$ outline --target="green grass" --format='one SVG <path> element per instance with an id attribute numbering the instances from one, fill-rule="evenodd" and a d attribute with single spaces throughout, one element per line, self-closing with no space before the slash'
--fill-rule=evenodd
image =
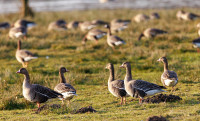
<path id="1" fill-rule="evenodd" d="M 71 71 L 65 74 L 66 79 L 76 88 L 78 96 L 74 97 L 70 106 L 68 109 L 51 109 L 43 111 L 39 114 L 35 114 L 32 110 L 36 105 L 25 100 L 22 94 L 22 84 L 24 77 L 16 73 L 22 66 L 15 58 L 15 54 L 17 43 L 17 39 L 8 39 L 7 34 L 9 30 L 0 31 L 0 116 L 0 120 L 120 120 L 145 120 L 150 116 L 157 115 L 161 115 L 165 117 L 169 120 L 200 120 L 200 96 L 199 92 L 200 86 L 200 55 L 192 46 L 191 41 L 198 37 L 196 25 L 199 21 L 179 21 L 174 17 L 178 9 L 140 10 L 121 9 L 117 10 L 101 10 L 81 11 L 59 12 L 44 12 L 36 13 L 34 20 L 39 25 L 28 32 L 28 40 L 22 40 L 22 47 L 31 51 L 37 54 L 39 58 L 30 62 L 27 69 L 30 74 L 31 82 L 40 84 L 52 88 L 57 84 L 59 79 L 58 74 L 58 70 L 62 65 Z M 176 87 L 177 89 L 174 94 L 179 96 L 183 99 L 178 102 L 154 104 L 148 104 L 138 105 L 138 99 L 131 100 L 134 98 L 129 97 L 126 105 L 120 106 L 119 104 L 120 100 L 110 94 L 107 88 L 107 83 L 109 72 L 105 68 L 106 64 L 110 62 L 114 64 L 117 79 L 124 79 L 125 74 L 125 70 L 118 67 L 125 61 L 131 62 L 133 79 L 141 79 L 161 85 L 160 78 L 163 71 L 163 65 L 155 60 L 162 56 L 167 56 L 169 63 L 169 69 L 177 72 L 179 78 L 179 82 Z M 68 22 L 74 20 L 87 20 L 100 19 L 109 21 L 115 18 L 130 19 L 138 13 L 142 13 L 149 14 L 158 10 L 161 20 L 155 20 L 139 24 L 132 22 L 126 30 L 115 34 L 125 40 L 127 44 L 113 51 L 106 43 L 106 37 L 100 40 L 97 46 L 94 42 L 88 41 L 85 47 L 81 46 L 81 41 L 85 33 L 78 30 L 69 30 L 65 32 L 50 32 L 46 31 L 49 23 L 60 18 L 64 19 Z M 154 39 L 143 38 L 141 41 L 137 41 L 138 35 L 148 27 L 152 27 L 167 30 L 169 34 L 159 36 Z M 71 111 L 90 105 L 99 112 L 94 113 L 78 114 L 70 114 Z M 19 14 L 10 14 L 8 15 L 0 15 L 0 21 L 8 21 L 12 23 L 18 19 Z M 61 104 L 60 100 L 54 99 L 46 103 L 49 104 Z M 198 13 L 199 9 L 185 9 L 189 11 Z M 166 94 L 170 94 L 170 88 L 168 88 Z M 101 30 L 107 30 L 102 27 Z M 49 59 L 45 58 L 49 55 Z"/>

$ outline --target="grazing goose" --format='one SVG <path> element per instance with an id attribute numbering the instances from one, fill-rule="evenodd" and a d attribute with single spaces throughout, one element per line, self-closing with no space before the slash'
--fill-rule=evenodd
<path id="1" fill-rule="evenodd" d="M 110 92 L 112 94 L 116 97 L 121 98 L 121 103 L 120 103 L 122 106 L 123 102 L 123 98 L 124 100 L 124 104 L 126 104 L 126 98 L 128 95 L 125 90 L 124 87 L 124 81 L 122 80 L 115 80 L 114 77 L 115 79 L 114 74 L 114 67 L 112 63 L 108 63 L 106 67 L 106 69 L 109 69 L 110 73 L 110 75 L 108 81 L 108 89 Z"/>
<path id="2" fill-rule="evenodd" d="M 52 30 L 59 31 L 63 31 L 67 30 L 67 25 L 65 21 L 61 19 L 50 23 L 48 27 L 49 32 L 50 31 Z"/>
<path id="3" fill-rule="evenodd" d="M 115 48 L 115 46 L 119 46 L 120 45 L 125 44 L 125 41 L 120 38 L 117 36 L 111 34 L 110 26 L 109 25 L 105 25 L 105 26 L 108 30 L 107 35 L 107 42 L 110 47 L 112 47 L 113 51 Z"/>
<path id="4" fill-rule="evenodd" d="M 10 27 L 10 24 L 7 22 L 1 22 L 0 25 L 0 29 L 6 29 Z"/>
<path id="5" fill-rule="evenodd" d="M 198 54 L 200 52 L 199 47 L 200 49 L 200 38 L 198 38 L 192 41 L 194 48 L 198 48 L 197 49 Z"/>
<path id="6" fill-rule="evenodd" d="M 163 34 L 168 33 L 166 31 L 154 28 L 148 28 L 142 33 L 141 33 L 138 39 L 138 40 L 142 40 L 140 39 L 144 36 L 148 38 L 153 38 L 158 35 L 161 34 Z"/>
<path id="7" fill-rule="evenodd" d="M 49 88 L 42 86 L 38 84 L 32 84 L 30 83 L 30 79 L 28 71 L 24 68 L 21 68 L 20 70 L 15 73 L 23 74 L 25 78 L 24 77 L 23 86 L 23 95 L 25 99 L 31 102 L 37 103 L 38 109 L 40 108 L 40 103 L 44 103 L 45 102 L 49 99 L 56 98 L 63 98 L 63 95 L 57 92 L 52 90 Z"/>
<path id="8" fill-rule="evenodd" d="M 79 24 L 79 28 L 80 26 L 81 31 L 86 31 L 91 29 L 97 26 L 91 22 L 87 21 L 84 22 L 80 22 Z"/>
<path id="9" fill-rule="evenodd" d="M 62 102 L 64 105 L 64 99 L 68 101 L 68 105 L 69 104 L 71 99 L 76 95 L 76 91 L 74 87 L 69 84 L 66 83 L 66 78 L 65 80 L 64 74 L 65 72 L 69 72 L 65 67 L 61 67 L 59 71 L 60 78 L 60 82 L 59 84 L 55 86 L 54 90 L 62 94 L 63 96 Z"/>
<path id="10" fill-rule="evenodd" d="M 105 25 L 109 23 L 102 20 L 94 20 L 93 19 L 92 24 L 97 25 Z"/>
<path id="11" fill-rule="evenodd" d="M 9 37 L 12 38 L 19 38 L 23 37 L 26 38 L 27 32 L 27 31 L 26 27 L 22 26 L 18 27 L 12 27 L 9 31 Z"/>
<path id="12" fill-rule="evenodd" d="M 164 63 L 164 71 L 162 75 L 161 76 L 161 81 L 163 85 L 164 86 L 168 86 L 172 87 L 172 91 L 171 89 L 172 92 L 174 90 L 174 86 L 178 83 L 178 78 L 177 74 L 173 71 L 169 71 L 168 68 L 168 62 L 166 57 L 162 57 L 157 60 L 158 61 Z"/>
<path id="13" fill-rule="evenodd" d="M 21 47 L 21 42 L 22 41 L 18 40 L 18 45 L 16 53 L 16 58 L 18 61 L 18 62 L 22 63 L 23 67 L 27 67 L 28 65 L 28 61 L 33 60 L 31 59 L 36 59 L 39 57 L 36 57 L 30 52 L 26 50 L 22 50 Z"/>
<path id="14" fill-rule="evenodd" d="M 29 29 L 30 29 L 35 26 L 36 26 L 36 23 L 35 22 L 22 19 L 17 20 L 14 24 L 14 27 L 19 27 L 23 26 Z"/>
<path id="15" fill-rule="evenodd" d="M 95 40 L 97 44 L 98 42 L 98 40 L 104 36 L 105 34 L 106 36 L 106 32 L 102 31 L 98 29 L 93 29 L 89 31 L 85 36 L 82 42 L 82 44 L 85 44 L 87 40 L 93 40 L 91 41 Z"/>
<path id="16" fill-rule="evenodd" d="M 142 101 L 145 96 L 149 96 L 153 95 L 157 93 L 165 92 L 166 91 L 162 89 L 166 87 L 161 86 L 148 82 L 141 80 L 132 80 L 131 67 L 130 63 L 129 62 L 125 62 L 119 67 L 126 68 L 126 75 L 124 81 L 125 89 L 128 94 L 133 97 L 139 97 L 140 99 L 139 98 L 139 103 L 142 103 Z"/>
<path id="17" fill-rule="evenodd" d="M 160 19 L 160 15 L 157 13 L 155 12 L 150 15 L 150 19 Z"/>
<path id="18" fill-rule="evenodd" d="M 77 21 L 72 21 L 68 23 L 67 26 L 68 29 L 77 29 L 79 24 L 79 22 Z"/>
<path id="19" fill-rule="evenodd" d="M 133 19 L 134 21 L 138 23 L 142 22 L 147 21 L 150 19 L 149 16 L 148 16 L 144 14 L 137 14 Z"/>
<path id="20" fill-rule="evenodd" d="M 200 17 L 199 15 L 193 13 L 182 11 L 184 10 L 181 10 L 177 12 L 176 16 L 178 20 L 194 20 Z"/>
<path id="21" fill-rule="evenodd" d="M 123 30 L 127 28 L 129 26 L 127 26 L 130 22 L 130 20 L 123 20 L 119 19 L 115 19 L 111 21 L 111 32 L 118 32 Z"/>

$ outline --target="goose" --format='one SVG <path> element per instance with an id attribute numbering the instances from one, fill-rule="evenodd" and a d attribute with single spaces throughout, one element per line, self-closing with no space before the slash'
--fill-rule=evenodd
<path id="1" fill-rule="evenodd" d="M 19 69 L 16 73 L 22 74 L 24 75 L 23 88 L 23 95 L 25 99 L 31 102 L 37 103 L 38 109 L 40 108 L 40 104 L 45 102 L 50 99 L 55 98 L 63 98 L 63 95 L 49 88 L 42 86 L 38 84 L 32 84 L 30 83 L 30 79 L 28 71 L 24 68 Z"/>
<path id="2" fill-rule="evenodd" d="M 95 40 L 97 44 L 98 42 L 98 40 L 107 34 L 105 33 L 107 32 L 102 31 L 98 29 L 93 29 L 89 31 L 85 36 L 82 42 L 82 44 L 85 44 L 87 40 Z"/>
<path id="3" fill-rule="evenodd" d="M 158 13 L 154 12 L 155 13 L 150 14 L 150 19 L 160 19 L 160 15 Z"/>
<path id="4" fill-rule="evenodd" d="M 118 32 L 123 30 L 129 27 L 127 26 L 130 22 L 130 20 L 124 20 L 118 19 L 114 19 L 113 21 L 112 19 L 110 26 L 111 24 L 111 32 Z"/>
<path id="5" fill-rule="evenodd" d="M 79 28 L 80 26 L 81 31 L 86 31 L 91 29 L 97 26 L 91 22 L 87 21 L 84 22 L 80 22 L 79 24 Z"/>
<path id="6" fill-rule="evenodd" d="M 6 29 L 10 27 L 10 24 L 7 22 L 1 22 L 0 25 L 0 29 Z"/>
<path id="7" fill-rule="evenodd" d="M 26 27 L 22 26 L 18 27 L 12 27 L 9 31 L 9 37 L 12 38 L 19 38 L 23 37 L 26 38 L 27 32 L 27 31 Z"/>
<path id="8" fill-rule="evenodd" d="M 14 23 L 14 27 L 19 27 L 23 26 L 29 29 L 34 28 L 32 27 L 36 26 L 36 23 L 32 21 L 29 21 L 24 19 L 20 19 L 18 20 Z"/>
<path id="9" fill-rule="evenodd" d="M 67 30 L 67 25 L 65 21 L 61 19 L 50 23 L 48 27 L 48 31 L 54 30 L 57 31 L 63 31 Z"/>
<path id="10" fill-rule="evenodd" d="M 102 20 L 96 19 L 98 20 L 94 20 L 93 19 L 92 24 L 97 25 L 105 25 L 109 23 Z"/>
<path id="11" fill-rule="evenodd" d="M 178 78 L 177 74 L 173 71 L 168 70 L 168 62 L 166 57 L 160 57 L 157 61 L 164 63 L 164 71 L 162 75 L 161 76 L 161 81 L 163 85 L 164 86 L 168 86 L 172 87 L 172 91 L 171 89 L 172 92 L 174 90 L 174 86 L 178 83 Z"/>
<path id="12" fill-rule="evenodd" d="M 133 19 L 134 21 L 138 23 L 142 22 L 147 21 L 151 18 L 150 17 L 144 14 L 137 14 Z"/>
<path id="13" fill-rule="evenodd" d="M 157 93 L 165 92 L 165 90 L 163 90 L 165 87 L 157 85 L 156 84 L 141 80 L 132 80 L 131 67 L 131 66 L 129 62 L 125 62 L 119 67 L 127 69 L 126 70 L 126 75 L 124 81 L 125 89 L 128 94 L 132 97 L 139 97 L 139 103 L 141 104 L 145 96 L 149 96 L 153 95 Z"/>
<path id="14" fill-rule="evenodd" d="M 60 83 L 55 86 L 54 90 L 62 94 L 63 95 L 62 104 L 64 104 L 64 99 L 68 101 L 68 105 L 69 104 L 71 99 L 75 96 L 77 95 L 76 92 L 75 88 L 71 85 L 67 83 L 66 82 L 66 78 L 65 80 L 64 74 L 65 72 L 69 72 L 65 67 L 61 67 L 59 71 L 60 79 Z"/>
<path id="15" fill-rule="evenodd" d="M 200 52 L 199 47 L 200 49 L 200 38 L 196 38 L 198 39 L 195 39 L 192 41 L 194 48 L 198 48 L 197 49 L 198 54 Z"/>
<path id="16" fill-rule="evenodd" d="M 24 50 L 21 49 L 21 42 L 22 41 L 18 40 L 18 45 L 16 53 L 16 58 L 18 61 L 18 62 L 22 63 L 23 67 L 27 67 L 28 65 L 28 61 L 33 60 L 31 59 L 36 59 L 39 57 L 34 56 L 30 51 Z"/>
<path id="17" fill-rule="evenodd" d="M 164 34 L 168 32 L 166 31 L 154 28 L 147 28 L 143 33 L 142 32 L 138 38 L 138 40 L 142 40 L 140 39 L 144 36 L 148 38 L 153 38 L 158 35 L 160 34 Z"/>
<path id="18" fill-rule="evenodd" d="M 110 47 L 112 47 L 113 51 L 115 48 L 115 46 L 119 46 L 126 43 L 125 42 L 125 41 L 120 38 L 117 36 L 111 34 L 110 26 L 109 25 L 105 25 L 105 26 L 108 30 L 107 35 L 107 42 Z"/>
<path id="19" fill-rule="evenodd" d="M 112 63 L 108 63 L 106 66 L 106 69 L 109 69 L 110 73 L 110 75 L 108 81 L 108 89 L 112 95 L 114 95 L 116 97 L 121 98 L 121 103 L 120 103 L 122 106 L 124 100 L 124 104 L 126 104 L 126 97 L 129 96 L 126 92 L 124 88 L 124 81 L 122 80 L 115 80 L 114 73 L 114 67 Z"/>
<path id="20" fill-rule="evenodd" d="M 78 28 L 79 22 L 77 21 L 72 21 L 68 23 L 67 26 L 68 29 L 74 29 Z"/>
<path id="21" fill-rule="evenodd" d="M 199 15 L 193 13 L 182 11 L 184 10 L 181 10 L 177 12 L 176 16 L 178 20 L 194 20 L 200 17 Z"/>

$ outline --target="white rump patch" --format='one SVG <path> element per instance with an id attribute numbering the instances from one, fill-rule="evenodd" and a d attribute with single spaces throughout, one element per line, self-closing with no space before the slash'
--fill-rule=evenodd
<path id="1" fill-rule="evenodd" d="M 118 46 L 118 45 L 125 44 L 125 42 L 123 41 L 120 41 L 113 43 Z"/>
<path id="2" fill-rule="evenodd" d="M 76 96 L 78 95 L 74 92 L 66 92 L 64 93 L 60 93 L 65 97 L 63 98 L 67 98 L 72 96 Z"/>
<path id="3" fill-rule="evenodd" d="M 154 95 L 154 94 L 162 92 L 166 92 L 167 91 L 160 89 L 162 90 L 152 90 L 145 92 L 147 95 L 148 96 Z"/>
<path id="4" fill-rule="evenodd" d="M 18 38 L 22 36 L 23 36 L 25 35 L 21 32 L 17 32 L 16 34 L 15 32 L 15 37 Z"/>
<path id="5" fill-rule="evenodd" d="M 165 80 L 164 81 L 165 85 L 168 86 L 175 86 L 175 85 L 177 82 L 177 80 L 173 80 L 167 79 Z"/>
<path id="6" fill-rule="evenodd" d="M 24 59 L 25 61 L 29 61 L 33 59 L 37 59 L 39 57 L 25 57 Z"/>

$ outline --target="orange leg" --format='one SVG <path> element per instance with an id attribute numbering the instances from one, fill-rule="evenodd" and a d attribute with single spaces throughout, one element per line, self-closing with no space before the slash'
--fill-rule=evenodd
<path id="1" fill-rule="evenodd" d="M 37 105 L 39 109 L 40 107 L 40 103 L 37 102 Z"/>
<path id="2" fill-rule="evenodd" d="M 120 103 L 122 106 L 123 102 L 123 97 L 121 97 L 121 103 Z"/>
<path id="3" fill-rule="evenodd" d="M 139 104 L 142 104 L 143 100 L 143 98 L 139 98 Z"/>

